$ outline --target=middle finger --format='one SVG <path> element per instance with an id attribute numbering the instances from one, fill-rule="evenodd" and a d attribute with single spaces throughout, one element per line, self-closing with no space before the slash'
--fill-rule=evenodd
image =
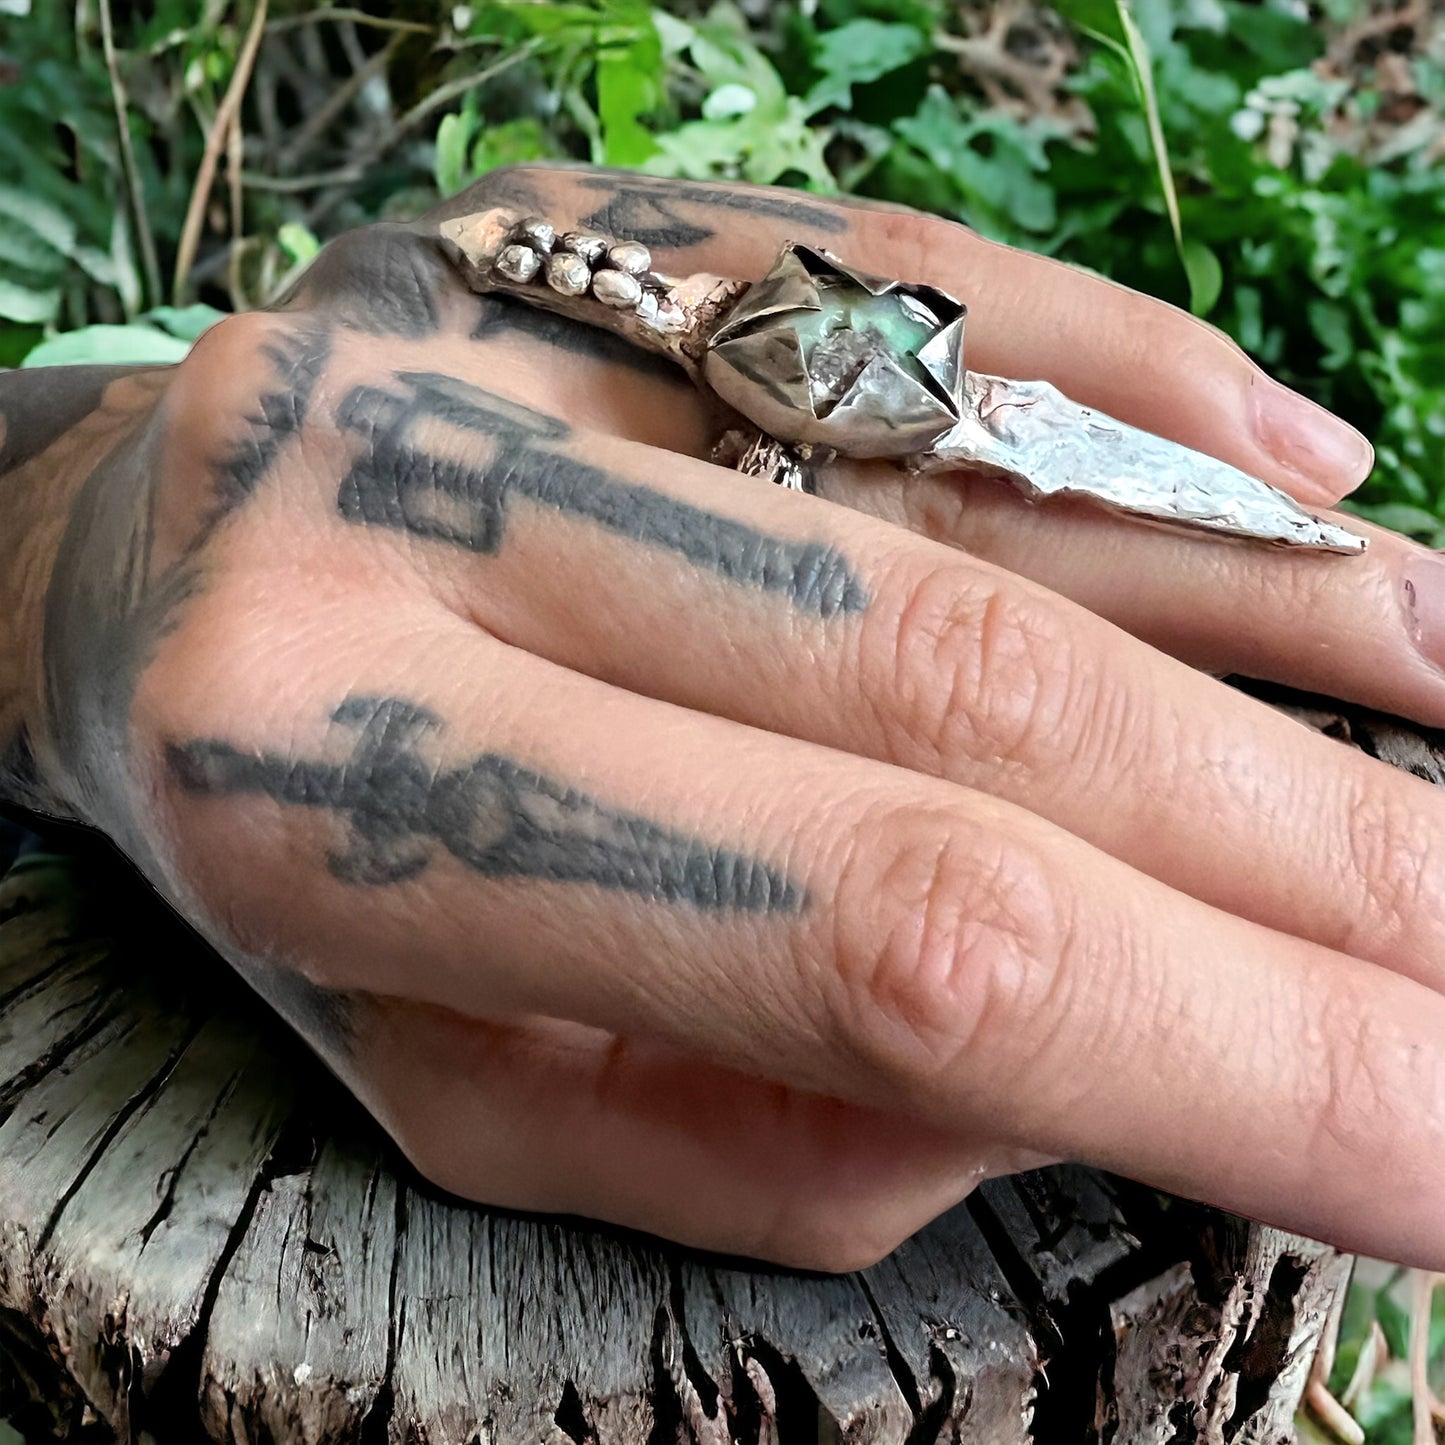
<path id="1" fill-rule="evenodd" d="M 1429 786 L 1331 742 L 1194 672 L 1076 605 L 989 564 L 823 500 L 778 491 L 693 459 L 579 429 L 502 395 L 455 379 L 400 372 L 380 386 L 361 385 L 338 409 L 352 470 L 342 485 L 341 510 L 353 521 L 409 530 L 441 595 L 456 609 L 518 647 L 640 693 L 959 782 L 1020 804 L 1181 890 L 1242 916 L 1445 986 L 1445 884 L 1430 865 L 1445 826 L 1445 804 Z M 398 470 L 414 492 L 395 501 Z M 385 494 L 367 510 L 371 481 Z"/>

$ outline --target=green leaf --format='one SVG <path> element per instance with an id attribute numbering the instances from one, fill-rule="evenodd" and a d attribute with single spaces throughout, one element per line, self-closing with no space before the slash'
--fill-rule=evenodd
<path id="1" fill-rule="evenodd" d="M 24 272 L 24 279 L 33 283 L 57 280 L 64 275 L 67 265 L 65 255 L 58 251 L 27 223 L 0 212 L 0 267 L 8 272 Z"/>
<path id="2" fill-rule="evenodd" d="M 0 182 L 0 215 L 20 224 L 54 252 L 68 258 L 74 247 L 77 239 L 75 222 L 56 206 L 36 195 Z"/>
<path id="3" fill-rule="evenodd" d="M 587 4 L 555 3 L 538 4 L 535 0 L 499 0 L 488 8 L 512 17 L 533 34 L 554 38 L 579 38 L 585 41 L 594 37 L 605 16 L 603 10 Z"/>
<path id="4" fill-rule="evenodd" d="M 872 82 L 915 61 L 929 50 L 928 37 L 914 25 L 866 19 L 855 20 L 819 35 L 812 61 L 823 76 L 804 98 L 804 108 L 810 115 L 830 105 L 851 107 L 853 85 Z"/>
<path id="5" fill-rule="evenodd" d="M 191 346 L 189 342 L 147 325 L 109 325 L 101 324 L 63 333 L 42 342 L 26 357 L 22 366 L 37 367 L 84 363 L 121 364 L 171 364 L 182 360 Z"/>
<path id="6" fill-rule="evenodd" d="M 607 26 L 599 30 L 596 66 L 597 113 L 601 126 L 605 163 L 616 166 L 640 166 L 658 149 L 652 133 L 642 121 L 660 108 L 664 98 L 659 82 L 662 65 L 662 40 L 645 5 L 614 4 L 616 15 Z"/>
<path id="7" fill-rule="evenodd" d="M 910 23 L 927 34 L 943 23 L 954 6 L 947 0 L 822 0 L 821 7 L 822 13 L 835 24 L 840 26 L 858 18 L 872 18 Z"/>
<path id="8" fill-rule="evenodd" d="M 464 111 L 444 116 L 438 125 L 434 143 L 435 147 L 433 172 L 438 190 L 443 197 L 448 197 L 463 189 L 468 167 L 468 152 L 475 126 L 475 115 Z"/>
<path id="9" fill-rule="evenodd" d="M 1291 7 L 1225 0 L 1229 36 L 1254 55 L 1268 69 L 1275 72 L 1303 69 L 1309 66 L 1324 53 L 1325 40 L 1320 27 L 1309 18 L 1306 10 L 1296 11 Z"/>
<path id="10" fill-rule="evenodd" d="M 57 289 L 33 289 L 0 276 L 0 318 L 28 324 L 49 324 L 57 317 L 61 301 L 61 292 Z"/>
<path id="11" fill-rule="evenodd" d="M 321 241 L 304 225 L 294 220 L 281 224 L 277 232 L 277 243 L 293 265 L 307 265 L 314 259 L 321 249 Z"/>
<path id="12" fill-rule="evenodd" d="M 1376 1381 L 1356 1404 L 1353 1413 L 1365 1429 L 1369 1445 L 1413 1445 L 1413 1404 L 1408 1382 L 1382 1378 Z"/>
<path id="13" fill-rule="evenodd" d="M 1217 255 L 1210 247 L 1198 239 L 1191 238 L 1182 244 L 1181 256 L 1190 288 L 1190 308 L 1195 316 L 1207 316 L 1219 299 L 1223 286 L 1223 270 Z"/>
<path id="14" fill-rule="evenodd" d="M 1418 506 L 1402 502 L 1388 502 L 1375 505 L 1356 503 L 1352 504 L 1347 500 L 1346 505 L 1359 515 L 1379 525 L 1415 538 L 1428 538 L 1434 536 L 1440 525 L 1440 518 L 1434 513 Z"/>
<path id="15" fill-rule="evenodd" d="M 208 304 L 197 303 L 185 307 L 159 306 L 145 313 L 139 320 L 162 329 L 170 335 L 187 342 L 193 342 L 214 324 L 224 318 L 227 314 Z"/>
<path id="16" fill-rule="evenodd" d="M 686 176 L 699 179 L 726 177 L 739 178 L 761 184 L 801 181 L 816 191 L 831 192 L 836 188 L 824 151 L 828 132 L 809 126 L 798 101 L 791 99 L 776 110 L 756 110 L 734 120 L 692 122 L 657 137 L 658 155 L 646 167 L 650 173 Z"/>
<path id="17" fill-rule="evenodd" d="M 1325 371 L 1338 371 L 1350 362 L 1355 352 L 1355 342 L 1353 328 L 1349 314 L 1345 307 L 1322 298 L 1312 298 L 1307 305 L 1307 315 L 1311 331 L 1325 349 L 1317 364 Z"/>
<path id="18" fill-rule="evenodd" d="M 542 123 L 536 117 L 520 117 L 515 120 L 486 128 L 477 138 L 470 159 L 470 173 L 465 179 L 467 183 L 495 167 L 553 157 L 557 154 Z"/>
<path id="19" fill-rule="evenodd" d="M 120 289 L 120 273 L 115 256 L 88 244 L 77 244 L 71 257 L 84 273 L 101 286 Z"/>
<path id="20" fill-rule="evenodd" d="M 0 321 L 0 367 L 18 367 L 28 353 L 43 337 L 43 329 L 38 326 L 23 326 Z"/>
<path id="21" fill-rule="evenodd" d="M 1040 232 L 1050 230 L 1057 222 L 1055 189 L 1035 172 L 1048 164 L 1041 143 L 1009 118 L 988 113 L 964 118 L 954 99 L 938 86 L 930 87 L 914 116 L 895 122 L 895 133 L 918 149 L 940 171 L 952 178 L 962 198 L 961 213 L 982 230 L 1011 240 L 1013 231 Z"/>
<path id="22" fill-rule="evenodd" d="M 639 166 L 657 150 L 652 133 L 642 123 L 642 118 L 656 108 L 658 98 L 650 76 L 628 56 L 611 55 L 600 60 L 597 66 L 598 114 L 602 127 L 605 163 L 614 166 Z"/>

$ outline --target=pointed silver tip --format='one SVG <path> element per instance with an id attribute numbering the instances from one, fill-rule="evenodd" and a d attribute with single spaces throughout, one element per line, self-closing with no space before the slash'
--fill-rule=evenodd
<path id="1" fill-rule="evenodd" d="M 1360 555 L 1366 551 L 1369 544 L 1368 539 L 1335 524 L 1311 516 L 1309 527 L 1301 527 L 1299 536 L 1290 538 L 1286 545 L 1301 546 L 1309 549 L 1345 555 Z"/>

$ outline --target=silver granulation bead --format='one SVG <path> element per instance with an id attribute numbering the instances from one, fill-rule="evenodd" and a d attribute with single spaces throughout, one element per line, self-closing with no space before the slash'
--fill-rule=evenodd
<path id="1" fill-rule="evenodd" d="M 511 232 L 510 239 L 528 246 L 546 255 L 553 250 L 556 239 L 555 225 L 544 217 L 528 216 L 518 222 Z"/>
<path id="2" fill-rule="evenodd" d="M 634 276 L 615 270 L 604 270 L 596 273 L 592 279 L 592 293 L 599 302 L 617 309 L 635 308 L 643 294 L 641 284 Z"/>
<path id="3" fill-rule="evenodd" d="M 552 289 L 563 296 L 574 297 L 584 295 L 592 282 L 592 271 L 585 259 L 578 255 L 559 250 L 548 257 L 545 266 L 546 281 Z"/>
<path id="4" fill-rule="evenodd" d="M 652 268 L 652 259 L 649 249 L 640 243 L 632 241 L 623 241 L 612 245 L 607 252 L 607 263 L 625 274 L 636 277 L 646 273 Z"/>
<path id="5" fill-rule="evenodd" d="M 514 242 L 506 245 L 498 253 L 494 262 L 495 270 L 510 281 L 526 284 L 535 278 L 541 266 L 542 259 L 538 252 L 527 245 Z"/>
<path id="6" fill-rule="evenodd" d="M 612 243 L 607 237 L 594 233 L 582 231 L 573 231 L 563 234 L 558 242 L 559 249 L 579 255 L 592 266 L 596 266 L 603 261 Z"/>

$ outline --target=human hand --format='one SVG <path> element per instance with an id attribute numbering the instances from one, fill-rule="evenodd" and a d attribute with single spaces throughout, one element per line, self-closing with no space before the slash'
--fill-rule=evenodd
<path id="1" fill-rule="evenodd" d="M 216 327 L 77 495 L 45 612 L 44 698 L 26 711 L 35 769 L 52 798 L 113 834 L 175 903 L 304 1031 L 428 1176 L 489 1203 L 606 1217 L 693 1243 L 830 1269 L 871 1262 L 990 1173 L 1076 1157 L 1351 1247 L 1438 1267 L 1445 1258 L 1445 884 L 1428 867 L 1445 830 L 1445 803 L 1426 784 L 1336 746 L 1184 665 L 1238 670 L 1445 722 L 1445 682 L 1427 657 L 1439 562 L 1382 532 L 1364 559 L 1301 558 L 1154 531 L 1068 507 L 1031 509 L 995 483 L 911 478 L 876 464 L 823 468 L 817 498 L 784 493 L 707 464 L 716 418 L 686 383 L 603 338 L 461 288 L 425 224 L 358 231 L 327 249 L 283 308 Z M 972 363 L 1010 376 L 1045 375 L 1077 399 L 1231 460 L 1313 504 L 1338 497 L 1369 465 L 1363 442 L 1277 389 L 1218 335 L 1156 302 L 919 217 L 765 192 L 546 170 L 498 173 L 451 211 L 508 203 L 645 240 L 668 270 L 759 275 L 784 237 L 823 243 L 860 267 L 943 285 L 970 300 Z"/>

